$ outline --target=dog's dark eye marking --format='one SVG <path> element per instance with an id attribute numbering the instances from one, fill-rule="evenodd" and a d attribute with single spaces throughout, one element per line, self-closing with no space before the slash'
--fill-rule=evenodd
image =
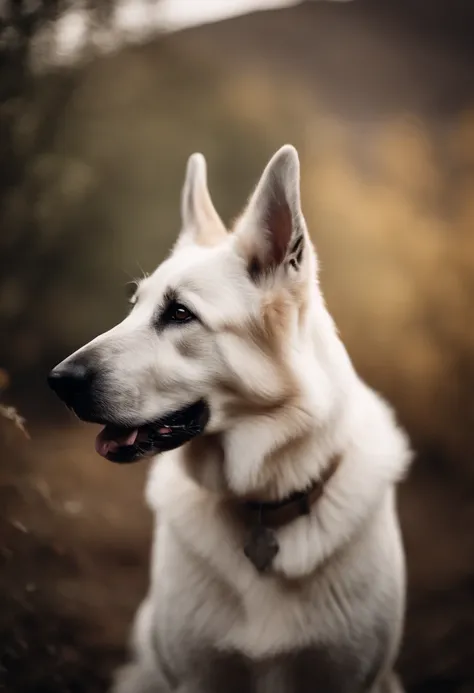
<path id="1" fill-rule="evenodd" d="M 189 308 L 178 302 L 173 300 L 166 307 L 161 318 L 161 322 L 163 325 L 174 324 L 183 324 L 197 319 L 196 317 Z"/>

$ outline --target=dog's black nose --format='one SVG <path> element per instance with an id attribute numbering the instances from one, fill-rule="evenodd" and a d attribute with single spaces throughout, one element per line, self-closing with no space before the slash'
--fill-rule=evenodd
<path id="1" fill-rule="evenodd" d="M 66 361 L 53 369 L 48 376 L 48 383 L 52 389 L 66 405 L 74 409 L 83 405 L 85 401 L 89 399 L 91 385 L 93 378 L 93 373 L 85 364 L 79 361 L 72 360 L 71 362 Z"/>

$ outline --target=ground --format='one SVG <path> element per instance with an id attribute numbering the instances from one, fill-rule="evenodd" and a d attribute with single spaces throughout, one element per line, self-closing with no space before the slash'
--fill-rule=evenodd
<path id="1" fill-rule="evenodd" d="M 38 422 L 30 426 L 30 441 L 9 428 L 2 445 L 9 450 L 0 467 L 0 548 L 2 565 L 0 575 L 0 691 L 11 693 L 97 693 L 106 689 L 112 669 L 123 660 L 128 630 L 135 610 L 146 589 L 151 522 L 151 516 L 141 497 L 148 464 L 119 466 L 103 460 L 94 451 L 95 428 L 72 420 L 45 427 Z M 472 645 L 474 633 L 472 581 L 469 577 L 474 541 L 462 530 L 474 520 L 473 504 L 451 483 L 415 472 L 401 490 L 401 509 L 409 567 L 410 593 L 407 630 L 401 661 L 401 669 L 413 692 L 457 691 L 467 693 L 472 689 Z"/>
<path id="2" fill-rule="evenodd" d="M 107 463 L 96 455 L 93 446 L 94 433 L 78 424 L 41 432 L 32 427 L 29 442 L 13 434 L 9 441 L 15 448 L 9 455 L 9 464 L 0 471 L 0 505 L 2 509 L 0 524 L 1 567 L 0 578 L 0 689 L 9 693 L 44 692 L 72 693 L 104 691 L 110 670 L 123 659 L 128 627 L 138 602 L 146 587 L 150 517 L 141 499 L 145 467 L 124 468 Z"/>

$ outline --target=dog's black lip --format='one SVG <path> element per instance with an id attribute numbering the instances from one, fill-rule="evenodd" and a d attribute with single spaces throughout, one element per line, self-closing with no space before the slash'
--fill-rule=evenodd
<path id="1" fill-rule="evenodd" d="M 107 418 L 102 416 L 78 417 L 84 422 L 97 424 L 107 426 L 112 426 L 125 429 L 142 428 L 147 426 L 154 427 L 164 427 L 172 425 L 176 425 L 181 417 L 191 417 L 199 413 L 202 406 L 206 404 L 204 399 L 199 400 L 187 405 L 178 410 L 171 411 L 164 414 L 160 417 L 156 419 L 148 420 L 144 419 L 140 420 L 135 419 L 121 419 Z"/>
<path id="2" fill-rule="evenodd" d="M 158 419 L 139 424 L 135 423 L 125 426 L 109 420 L 95 421 L 104 425 L 119 426 L 123 428 L 142 428 L 149 429 L 149 439 L 130 446 L 124 446 L 115 452 L 107 454 L 107 460 L 121 464 L 126 464 L 167 451 L 178 448 L 193 438 L 202 434 L 210 418 L 210 411 L 206 401 L 201 399 L 178 410 L 164 415 Z M 170 432 L 164 433 L 157 433 L 160 427 L 171 428 Z"/>

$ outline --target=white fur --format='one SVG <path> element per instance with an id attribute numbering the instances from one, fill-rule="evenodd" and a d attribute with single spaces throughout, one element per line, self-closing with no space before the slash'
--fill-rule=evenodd
<path id="1" fill-rule="evenodd" d="M 377 651 L 375 675 L 370 680 L 374 690 L 399 690 L 391 673 L 402 629 L 405 585 L 404 562 L 395 505 L 395 487 L 411 461 L 407 443 L 386 403 L 358 378 L 327 311 L 317 281 L 317 264 L 300 206 L 298 156 L 288 145 L 274 155 L 232 235 L 226 233 L 207 192 L 204 157 L 195 154 L 189 162 L 182 200 L 183 231 L 170 258 L 138 286 L 136 306 L 123 322 L 91 344 L 103 354 L 110 380 L 110 406 L 116 416 L 150 419 L 204 396 L 210 404 L 211 420 L 202 442 L 205 451 L 198 463 L 191 462 L 185 448 L 157 457 L 148 480 L 147 499 L 157 516 L 149 593 L 137 616 L 132 641 L 132 663 L 118 674 L 115 693 L 215 692 L 203 671 L 213 667 L 209 653 L 240 653 L 250 660 L 257 693 L 298 693 L 290 678 L 285 679 L 276 665 L 258 674 L 258 661 L 313 647 L 362 659 L 379 643 L 377 627 L 383 633 L 382 652 Z M 311 512 L 277 531 L 280 548 L 269 575 L 260 575 L 242 552 L 246 534 L 232 509 L 240 497 L 282 498 L 319 477 L 334 455 L 341 455 L 341 464 Z M 259 321 L 264 305 L 282 299 L 286 330 L 278 360 L 244 331 L 249 320 Z M 158 304 L 169 287 L 179 292 L 180 299 L 204 322 L 158 333 L 149 327 Z M 197 352 L 192 358 L 179 353 L 178 341 L 190 339 Z M 304 252 L 290 264 L 291 247 L 301 234 Z M 248 277 L 249 253 L 258 260 L 259 279 Z M 297 304 L 296 296 L 304 296 L 305 312 Z M 285 394 L 289 376 L 293 386 L 292 396 Z M 350 690 L 342 685 L 319 693 Z M 230 413 L 240 403 L 239 413 Z"/>

